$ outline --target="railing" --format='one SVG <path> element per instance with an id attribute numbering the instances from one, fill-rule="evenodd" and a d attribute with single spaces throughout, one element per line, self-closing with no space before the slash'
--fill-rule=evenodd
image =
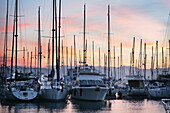
<path id="1" fill-rule="evenodd" d="M 166 112 L 166 113 L 170 113 L 170 99 L 161 99 L 163 105 Z"/>

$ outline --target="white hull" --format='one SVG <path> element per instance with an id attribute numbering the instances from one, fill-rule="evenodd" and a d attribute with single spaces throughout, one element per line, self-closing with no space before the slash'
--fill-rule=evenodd
<path id="1" fill-rule="evenodd" d="M 148 93 L 149 91 L 149 96 L 155 98 L 170 98 L 170 87 L 164 87 L 160 88 L 156 88 L 150 89 L 149 90 Z"/>
<path id="2" fill-rule="evenodd" d="M 38 96 L 38 92 L 36 91 L 5 91 L 5 99 L 10 100 L 19 100 L 26 101 L 33 100 Z"/>
<path id="3" fill-rule="evenodd" d="M 75 99 L 85 100 L 94 101 L 100 101 L 104 100 L 107 93 L 108 88 L 104 87 L 74 87 L 72 91 L 72 95 L 71 97 Z"/>
<path id="4" fill-rule="evenodd" d="M 61 100 L 65 100 L 67 97 L 67 89 L 66 88 L 62 88 L 58 87 L 57 86 L 52 88 L 51 86 L 43 86 L 45 87 L 41 88 L 40 98 L 43 99 L 48 100 L 52 100 L 56 101 Z"/>
<path id="5" fill-rule="evenodd" d="M 132 89 L 127 92 L 127 96 L 147 96 L 148 94 L 147 90 L 145 89 L 133 89 L 135 88 Z"/>

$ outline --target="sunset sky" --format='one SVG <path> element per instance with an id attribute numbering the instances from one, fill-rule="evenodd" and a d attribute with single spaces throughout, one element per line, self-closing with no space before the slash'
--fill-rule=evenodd
<path id="1" fill-rule="evenodd" d="M 123 65 L 129 66 L 129 59 L 130 53 L 132 46 L 133 37 L 136 37 L 135 55 L 135 59 L 137 59 L 139 55 L 139 47 L 140 39 L 143 39 L 143 42 L 146 42 L 147 46 L 147 67 L 150 68 L 151 51 L 151 47 L 154 46 L 157 39 L 159 42 L 159 58 L 161 58 L 161 48 L 169 39 L 165 37 L 165 33 L 167 26 L 168 17 L 170 10 L 170 0 L 62 0 L 62 30 L 61 34 L 64 42 L 64 50 L 67 45 L 70 54 L 71 44 L 73 47 L 73 36 L 76 35 L 77 56 L 79 56 L 78 52 L 80 49 L 82 54 L 83 42 L 83 5 L 86 4 L 87 13 L 86 28 L 88 44 L 87 54 L 88 58 L 88 64 L 91 65 L 93 60 L 91 59 L 92 53 L 92 40 L 95 44 L 95 65 L 98 66 L 98 52 L 100 46 L 101 50 L 101 63 L 103 66 L 103 59 L 104 53 L 107 53 L 107 7 L 110 3 L 111 11 L 111 57 L 113 61 L 113 46 L 116 46 L 116 59 L 120 54 L 120 43 L 123 42 Z M 26 47 L 30 53 L 32 50 L 34 54 L 35 45 L 37 48 L 38 38 L 38 32 L 36 31 L 38 28 L 37 20 L 38 12 L 38 7 L 41 6 L 41 27 L 43 31 L 41 33 L 42 36 L 51 36 L 52 22 L 52 0 L 19 0 L 19 8 L 20 10 L 19 15 L 24 16 L 19 18 L 19 40 L 18 49 L 20 50 L 24 47 Z M 4 43 L 5 31 L 6 1 L 7 0 L 0 0 L 0 62 L 2 65 L 3 47 Z M 11 49 L 12 31 L 13 17 L 9 16 L 9 27 L 8 48 Z M 48 38 L 42 38 L 42 49 L 43 55 L 47 57 Z M 14 15 L 13 14 L 15 0 L 9 0 L 9 15 Z M 18 65 L 23 65 L 22 58 L 23 52 L 18 52 L 19 60 Z M 47 58 L 43 58 L 43 67 L 47 66 Z M 11 53 L 9 50 L 8 57 L 11 57 Z M 161 59 L 159 61 L 159 66 L 161 66 Z"/>

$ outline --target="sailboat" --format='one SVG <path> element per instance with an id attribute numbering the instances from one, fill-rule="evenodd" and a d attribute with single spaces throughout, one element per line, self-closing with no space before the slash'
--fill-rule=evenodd
<path id="1" fill-rule="evenodd" d="M 14 35 L 16 39 L 15 56 L 15 72 L 14 77 L 15 75 L 14 79 L 12 76 L 13 76 L 12 70 L 13 64 L 13 54 L 12 54 L 11 67 L 12 65 L 11 70 L 11 76 L 8 80 L 7 78 L 7 82 L 4 89 L 5 97 L 5 99 L 10 100 L 18 100 L 27 101 L 35 99 L 38 95 L 38 89 L 39 85 L 38 82 L 38 78 L 36 77 L 31 76 L 27 77 L 23 76 L 23 74 L 22 73 L 18 73 L 17 66 L 17 40 L 18 36 L 17 32 L 18 33 L 17 29 L 18 23 L 17 24 L 18 20 L 18 0 L 16 0 L 15 12 L 14 16 L 15 14 L 14 28 L 15 28 L 14 32 L 15 30 L 15 35 Z M 12 47 L 12 52 L 14 51 L 13 45 Z M 14 39 L 13 37 L 13 41 L 14 43 Z"/>
<path id="2" fill-rule="evenodd" d="M 105 98 L 108 88 L 106 84 L 104 84 L 103 77 L 100 73 L 92 71 L 91 70 L 86 63 L 86 50 L 87 48 L 85 42 L 85 22 L 86 12 L 86 7 L 84 4 L 84 40 L 83 61 L 83 68 L 82 70 L 80 66 L 79 69 L 77 72 L 77 79 L 73 84 L 72 89 L 72 93 L 71 98 L 76 99 L 82 100 L 97 101 L 103 101 Z"/>
<path id="3" fill-rule="evenodd" d="M 162 64 L 163 62 L 162 69 L 162 74 L 158 74 L 158 69 L 159 68 L 155 68 L 157 69 L 157 73 L 158 75 L 156 76 L 158 76 L 156 81 L 150 81 L 149 88 L 148 87 L 149 97 L 152 98 L 160 99 L 165 98 L 170 98 L 170 74 L 166 69 L 168 68 L 164 67 L 164 51 L 162 46 Z M 158 54 L 156 54 L 156 63 L 158 66 Z M 156 43 L 156 48 L 158 48 L 158 40 Z M 169 49 L 170 47 L 170 39 L 169 41 Z M 157 50 L 156 53 L 158 53 L 158 49 L 155 50 Z M 170 49 L 169 51 L 169 56 L 170 54 Z M 166 60 L 165 62 L 167 62 Z M 170 59 L 170 56 L 169 57 Z"/>
<path id="4" fill-rule="evenodd" d="M 66 100 L 67 96 L 67 89 L 61 81 L 60 83 L 60 68 L 59 70 L 60 66 L 60 32 L 61 20 L 60 22 L 61 14 L 61 0 L 59 0 L 59 36 L 58 45 L 59 43 L 58 48 L 58 55 L 56 67 L 57 73 L 57 80 L 58 81 L 54 80 L 55 69 L 54 71 L 54 31 L 56 31 L 57 31 L 57 29 L 55 30 L 54 27 L 54 23 L 56 24 L 55 28 L 56 27 L 57 28 L 57 21 L 56 23 L 54 21 L 54 20 L 56 21 L 54 18 L 54 15 L 57 16 L 56 13 L 56 0 L 53 0 L 53 20 L 52 37 L 52 68 L 51 73 L 48 77 L 48 80 L 46 81 L 42 81 L 42 85 L 43 84 L 41 87 L 40 94 L 40 99 L 50 100 L 53 101 Z M 56 39 L 57 41 L 57 37 L 56 35 Z M 56 50 L 57 48 L 57 47 L 56 45 Z M 57 43 L 55 44 L 57 45 Z M 57 55 L 56 56 L 57 58 Z"/>

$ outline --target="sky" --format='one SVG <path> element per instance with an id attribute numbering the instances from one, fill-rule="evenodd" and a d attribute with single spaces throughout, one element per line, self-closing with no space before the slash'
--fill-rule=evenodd
<path id="1" fill-rule="evenodd" d="M 82 55 L 83 41 L 83 5 L 86 4 L 86 24 L 87 52 L 87 61 L 89 65 L 92 65 L 92 41 L 94 41 L 95 49 L 95 66 L 99 66 L 99 47 L 101 50 L 101 65 L 104 65 L 104 53 L 107 54 L 107 22 L 107 8 L 109 4 L 111 8 L 111 61 L 113 62 L 113 47 L 116 46 L 116 62 L 120 53 L 120 43 L 123 42 L 123 65 L 129 66 L 130 57 L 130 53 L 132 48 L 133 37 L 137 38 L 136 39 L 135 52 L 135 59 L 138 59 L 139 55 L 140 43 L 140 39 L 144 40 L 142 41 L 147 44 L 147 68 L 150 68 L 151 50 L 153 45 L 155 49 L 155 43 L 157 39 L 159 42 L 159 66 L 161 66 L 161 47 L 164 46 L 164 51 L 168 51 L 165 46 L 169 38 L 164 35 L 167 29 L 168 16 L 170 11 L 170 0 L 62 0 L 62 6 L 61 33 L 62 39 L 64 43 L 64 63 L 65 61 L 65 48 L 68 47 L 69 49 L 69 60 L 71 55 L 71 46 L 73 46 L 73 38 L 75 34 L 76 38 L 76 48 L 77 57 L 80 49 Z M 42 33 L 41 31 L 42 41 L 42 50 L 44 58 L 43 59 L 43 67 L 47 67 L 47 63 L 48 43 L 49 39 L 43 37 L 52 35 L 52 0 L 19 0 L 19 14 L 20 16 L 18 21 L 19 27 L 18 50 L 22 50 L 25 46 L 29 52 L 34 52 L 36 46 L 37 48 L 38 40 L 38 31 L 37 33 L 38 25 L 38 8 L 40 5 L 41 11 L 41 25 Z M 3 51 L 5 26 L 6 6 L 6 0 L 0 0 L 0 60 L 0 64 L 2 64 Z M 12 37 L 13 16 L 14 4 L 14 0 L 9 0 L 9 12 L 8 43 L 8 48 L 11 49 Z M 23 52 L 18 52 L 18 65 L 23 65 Z M 8 56 L 10 59 L 11 51 L 8 51 Z M 58 7 L 58 0 L 57 1 L 57 9 Z M 8 61 L 8 65 L 11 63 Z M 167 52 L 164 54 L 168 54 Z"/>

